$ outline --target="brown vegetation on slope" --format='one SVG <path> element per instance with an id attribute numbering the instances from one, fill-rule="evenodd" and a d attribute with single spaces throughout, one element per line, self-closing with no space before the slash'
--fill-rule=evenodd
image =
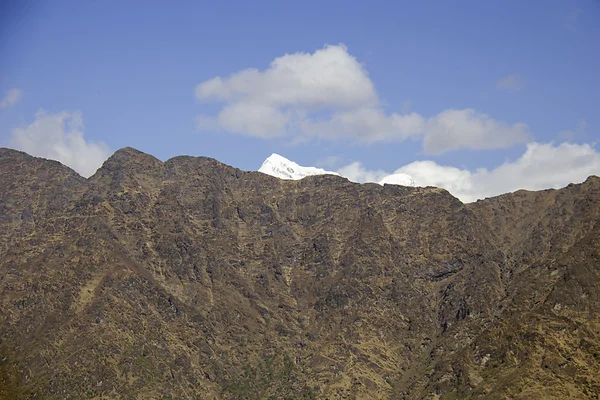
<path id="1" fill-rule="evenodd" d="M 127 147 L 118 151 L 87 181 L 59 163 L 0 148 L 0 398 L 190 398 L 452 398 L 588 398 L 600 392 L 600 346 L 598 254 L 600 199 L 600 180 L 596 178 L 560 190 L 514 193 L 465 205 L 442 189 L 352 183 L 337 176 L 317 176 L 288 182 L 258 173 L 241 171 L 207 158 L 177 157 L 165 162 Z"/>

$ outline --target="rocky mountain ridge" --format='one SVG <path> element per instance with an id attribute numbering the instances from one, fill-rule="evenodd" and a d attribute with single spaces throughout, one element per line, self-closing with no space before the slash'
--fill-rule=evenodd
<path id="1" fill-rule="evenodd" d="M 592 176 L 585 183 L 558 190 L 513 193 L 465 205 L 442 189 L 354 183 L 337 176 L 325 175 L 285 181 L 261 173 L 241 171 L 208 158 L 180 156 L 164 162 L 130 147 L 118 151 L 87 181 L 63 165 L 8 149 L 0 149 L 0 398 L 189 398 L 226 399 L 259 398 L 363 398 L 592 398 L 600 393 L 599 253 L 600 179 Z"/>

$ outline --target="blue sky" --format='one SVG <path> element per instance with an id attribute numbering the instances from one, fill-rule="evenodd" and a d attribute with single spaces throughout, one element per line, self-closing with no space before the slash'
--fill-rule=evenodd
<path id="1" fill-rule="evenodd" d="M 600 1 L 510 1 L 286 2 L 178 2 L 176 6 L 163 1 L 12 1 L 0 3 L 0 144 L 62 161 L 85 175 L 104 155 L 128 145 L 165 159 L 182 154 L 209 156 L 245 170 L 255 170 L 274 151 L 302 165 L 316 165 L 345 173 L 351 180 L 373 180 L 403 168 L 419 178 L 420 183 L 442 186 L 466 200 L 520 188 L 556 187 L 600 171 L 600 160 L 595 144 L 600 134 Z M 540 174 L 509 184 L 509 175 L 530 174 Z M 542 173 L 562 159 L 557 174 Z M 481 187 L 491 179 L 496 179 L 495 187 Z M 505 165 L 512 173 L 495 170 Z M 254 68 L 250 78 L 241 72 Z M 484 167 L 488 175 L 476 175 Z"/>

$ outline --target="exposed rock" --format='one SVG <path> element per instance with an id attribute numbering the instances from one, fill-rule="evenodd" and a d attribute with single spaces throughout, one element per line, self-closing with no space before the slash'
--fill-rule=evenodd
<path id="1" fill-rule="evenodd" d="M 62 164 L 0 148 L 0 398 L 184 398 L 410 398 L 589 398 L 600 393 L 600 223 L 600 179 L 591 176 L 585 183 L 558 190 L 513 193 L 465 205 L 442 189 L 353 183 L 334 175 L 323 175 L 285 181 L 260 173 L 240 171 L 208 158 L 177 157 L 164 162 L 129 147 L 118 151 L 87 181 Z"/>

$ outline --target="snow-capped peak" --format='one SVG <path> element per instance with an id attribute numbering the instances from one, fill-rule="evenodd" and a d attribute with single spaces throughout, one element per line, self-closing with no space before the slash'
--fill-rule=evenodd
<path id="1" fill-rule="evenodd" d="M 266 159 L 258 171 L 263 173 L 283 179 L 298 180 L 311 175 L 322 175 L 326 174 L 339 175 L 338 173 L 314 167 L 304 167 L 278 154 L 274 153 Z"/>
<path id="2" fill-rule="evenodd" d="M 385 177 L 380 181 L 378 182 L 380 185 L 389 184 L 408 186 L 412 186 L 413 187 L 417 186 L 415 182 L 410 175 L 399 173 L 395 174 L 392 174 Z"/>
<path id="3" fill-rule="evenodd" d="M 294 162 L 278 154 L 274 153 L 266 159 L 258 171 L 281 179 L 298 180 L 310 175 L 322 175 L 326 174 L 339 175 L 338 173 L 315 167 L 307 167 L 301 166 Z M 416 187 L 417 185 L 412 177 L 406 174 L 399 173 L 386 176 L 377 183 L 381 185 L 388 184 L 408 186 Z"/>

